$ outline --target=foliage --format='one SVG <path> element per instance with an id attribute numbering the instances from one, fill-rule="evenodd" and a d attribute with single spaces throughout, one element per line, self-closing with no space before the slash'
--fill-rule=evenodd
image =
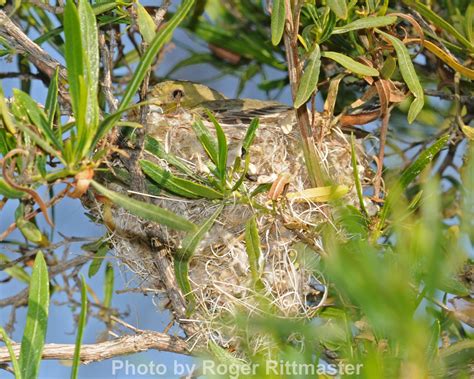
<path id="1" fill-rule="evenodd" d="M 326 256 L 320 256 L 304 241 L 297 258 L 311 263 L 311 269 L 326 278 L 327 301 L 309 321 L 236 316 L 242 334 L 262 333 L 272 340 L 271 359 L 306 364 L 330 363 L 362 364 L 361 377 L 468 377 L 472 349 L 472 320 L 465 311 L 448 306 L 458 299 L 472 302 L 472 284 L 461 271 L 472 272 L 472 221 L 474 154 L 472 146 L 474 29 L 474 5 L 464 0 L 422 2 L 418 1 L 272 1 L 272 9 L 266 9 L 266 2 L 250 0 L 208 1 L 183 0 L 174 12 L 167 12 L 163 21 L 159 8 L 135 2 L 67 0 L 65 4 L 16 1 L 0 10 L 0 57 L 15 62 L 19 72 L 3 73 L 1 78 L 19 77 L 19 85 L 8 97 L 0 85 L 0 212 L 7 203 L 16 205 L 10 228 L 0 233 L 0 239 L 21 250 L 21 260 L 2 254 L 0 264 L 7 279 L 29 284 L 28 313 L 18 361 L 6 333 L 0 329 L 17 377 L 37 377 L 45 338 L 50 297 L 47 263 L 60 261 L 54 239 L 54 208 L 65 197 L 78 198 L 93 193 L 104 205 L 104 224 L 111 207 L 120 206 L 135 215 L 184 233 L 174 259 L 175 277 L 192 310 L 193 300 L 188 270 L 194 252 L 219 215 L 223 206 L 239 199 L 260 210 L 256 195 L 269 190 L 267 185 L 250 194 L 244 184 L 249 168 L 248 153 L 260 121 L 253 119 L 243 141 L 243 154 L 231 161 L 228 137 L 212 113 L 207 114 L 214 128 L 210 131 L 200 119 L 192 126 L 199 142 L 211 160 L 209 175 L 197 175 L 187 164 L 167 151 L 159 140 L 143 135 L 138 122 L 124 120 L 136 110 L 137 92 L 143 107 L 148 86 L 157 80 L 154 73 L 178 26 L 194 38 L 191 46 L 175 41 L 189 55 L 168 70 L 168 77 L 204 64 L 213 66 L 217 77 L 226 75 L 238 78 L 237 96 L 252 79 L 270 97 L 277 97 L 289 84 L 294 108 L 300 113 L 310 101 L 325 100 L 324 117 L 351 116 L 365 124 L 358 107 L 378 103 L 379 115 L 390 122 L 390 136 L 380 132 L 380 143 L 374 143 L 385 183 L 383 205 L 375 215 L 366 210 L 361 183 L 356 180 L 359 203 L 356 207 L 325 193 L 325 199 L 332 198 L 331 227 L 315 231 L 321 234 Z M 145 158 L 136 160 L 150 193 L 171 194 L 187 199 L 206 199 L 215 203 L 216 212 L 201 225 L 163 208 L 102 186 L 96 178 L 109 174 L 126 184 L 133 181 L 132 173 L 108 170 L 122 138 L 168 163 L 170 171 Z M 261 243 L 256 218 L 250 218 L 243 233 L 255 288 L 259 286 Z M 301 126 L 306 162 L 313 182 L 327 184 L 314 150 L 312 125 Z M 76 377 L 89 296 L 84 277 L 76 290 L 80 312 L 72 377 Z M 95 258 L 89 266 L 89 277 L 96 275 L 109 248 L 105 238 L 82 247 Z M 105 265 L 105 294 L 99 316 L 110 326 L 113 279 L 112 265 Z M 258 377 L 290 377 L 262 371 L 269 356 L 258 355 L 248 346 L 239 347 L 249 363 L 259 364 Z M 207 348 L 216 361 L 236 366 L 235 357 L 221 345 Z M 44 104 L 32 92 L 32 81 L 40 80 L 47 90 Z M 9 19 L 26 26 L 22 38 L 12 37 Z M 40 46 L 60 57 L 66 67 L 34 49 Z M 6 240 L 17 227 L 25 241 Z M 357 179 L 357 158 L 353 144 L 352 161 Z M 36 256 L 32 274 L 28 272 L 32 257 Z M 196 41 L 208 46 L 204 53 Z M 263 301 L 271 316 L 273 307 Z"/>

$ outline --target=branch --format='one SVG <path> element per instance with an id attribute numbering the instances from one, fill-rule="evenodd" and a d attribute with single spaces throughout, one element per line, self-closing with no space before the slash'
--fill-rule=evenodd
<path id="1" fill-rule="evenodd" d="M 152 349 L 156 350 L 176 353 L 190 355 L 190 347 L 184 339 L 153 331 L 143 331 L 136 335 L 126 335 L 109 341 L 92 344 L 85 344 L 81 345 L 80 356 L 81 363 L 86 364 L 93 362 L 101 361 L 115 357 L 147 351 Z M 75 344 L 45 344 L 42 354 L 42 359 L 47 360 L 72 360 L 74 355 Z M 11 361 L 11 358 L 6 347 L 0 347 L 0 363 L 7 363 Z M 15 342 L 13 346 L 14 353 L 18 359 L 20 351 L 21 344 Z"/>
<path id="2" fill-rule="evenodd" d="M 54 276 L 67 270 L 84 264 L 94 256 L 90 253 L 86 253 L 83 255 L 81 255 L 68 261 L 59 263 L 53 266 L 49 270 L 49 277 L 51 278 Z M 15 295 L 0 300 L 0 308 L 12 305 L 16 307 L 26 306 L 28 302 L 29 287 L 21 291 Z"/>
<path id="3" fill-rule="evenodd" d="M 50 56 L 47 52 L 34 42 L 8 17 L 4 11 L 0 10 L 0 35 L 6 39 L 12 48 L 13 48 L 24 54 L 26 58 L 38 68 L 42 72 L 50 78 L 54 75 L 56 68 L 59 68 L 59 75 L 62 80 L 67 80 L 67 71 L 59 62 Z M 62 99 L 70 104 L 70 99 L 63 86 L 59 91 Z"/>
<path id="4" fill-rule="evenodd" d="M 318 152 L 314 144 L 313 133 L 306 106 L 304 103 L 296 111 L 297 124 L 302 138 L 305 163 L 308 170 L 310 180 L 313 187 L 324 186 L 327 182 L 327 174 L 321 164 Z M 298 85 L 300 82 L 302 68 L 298 57 L 297 38 L 299 23 L 300 2 L 295 7 L 295 12 L 293 16 L 291 1 L 286 0 L 285 4 L 287 15 L 285 31 L 283 36 L 285 47 L 289 79 L 293 101 L 295 98 Z"/>

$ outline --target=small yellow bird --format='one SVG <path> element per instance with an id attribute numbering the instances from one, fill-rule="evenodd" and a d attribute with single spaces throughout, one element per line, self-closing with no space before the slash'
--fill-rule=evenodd
<path id="1" fill-rule="evenodd" d="M 254 118 L 259 118 L 261 125 L 279 125 L 285 133 L 289 133 L 296 122 L 294 108 L 276 101 L 249 99 L 229 99 L 219 92 L 204 85 L 186 81 L 169 80 L 158 83 L 151 89 L 148 95 L 148 101 L 152 103 L 152 111 L 158 111 L 165 114 L 178 114 L 182 112 L 188 112 L 206 119 L 205 109 L 211 111 L 224 128 L 229 127 L 247 127 Z M 339 117 L 335 121 L 345 132 L 365 135 L 361 129 L 351 128 L 355 125 L 365 124 L 374 120 L 379 116 L 380 110 L 375 108 L 352 111 Z"/>

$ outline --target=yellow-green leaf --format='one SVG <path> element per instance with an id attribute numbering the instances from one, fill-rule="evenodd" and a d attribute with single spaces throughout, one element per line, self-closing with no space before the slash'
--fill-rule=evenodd
<path id="1" fill-rule="evenodd" d="M 320 70 L 321 60 L 321 55 L 319 45 L 316 45 L 308 60 L 308 63 L 302 76 L 300 80 L 294 102 L 294 107 L 298 108 L 307 102 L 313 93 L 317 88 Z"/>
<path id="2" fill-rule="evenodd" d="M 27 318 L 22 339 L 20 352 L 19 363 L 23 378 L 37 378 L 41 361 L 47 328 L 49 305 L 49 283 L 47 266 L 42 252 L 40 251 L 36 256 L 29 288 Z"/>
<path id="3" fill-rule="evenodd" d="M 415 97 L 415 98 L 410 107 L 408 114 L 408 122 L 411 123 L 414 121 L 424 105 L 424 92 L 415 70 L 408 51 L 402 41 L 395 37 L 382 31 L 377 31 L 382 35 L 394 46 L 397 56 L 399 69 L 404 80 L 408 87 Z"/>
<path id="4" fill-rule="evenodd" d="M 197 226 L 185 218 L 167 210 L 159 207 L 153 204 L 142 202 L 110 190 L 96 182 L 92 180 L 92 185 L 102 194 L 111 200 L 115 204 L 128 210 L 135 215 L 167 226 L 174 229 L 188 231 L 194 230 Z"/>
<path id="5" fill-rule="evenodd" d="M 245 238 L 247 257 L 248 257 L 250 270 L 254 281 L 258 281 L 260 274 L 259 264 L 259 260 L 261 253 L 261 247 L 257 224 L 255 216 L 252 216 L 246 224 L 245 233 Z"/>
<path id="6" fill-rule="evenodd" d="M 358 62 L 351 58 L 346 55 L 339 53 L 326 51 L 328 52 L 322 52 L 322 56 L 333 60 L 341 65 L 350 71 L 356 74 L 364 76 L 379 76 L 379 72 L 374 68 L 363 64 Z"/>
<path id="7" fill-rule="evenodd" d="M 275 46 L 279 44 L 283 35 L 284 30 L 285 26 L 286 13 L 285 6 L 285 0 L 273 0 L 273 4 L 271 18 L 271 26 L 272 44 Z"/>
<path id="8" fill-rule="evenodd" d="M 347 6 L 347 2 L 344 0 L 328 0 L 327 3 L 330 8 L 336 15 L 338 17 L 345 20 L 347 17 L 347 13 L 348 11 Z"/>
<path id="9" fill-rule="evenodd" d="M 346 25 L 340 27 L 336 27 L 332 32 L 332 34 L 340 34 L 355 30 L 366 29 L 387 26 L 392 24 L 396 22 L 397 18 L 396 16 L 382 16 L 378 17 L 369 17 L 358 19 Z"/>
<path id="10" fill-rule="evenodd" d="M 143 6 L 138 2 L 136 3 L 137 9 L 137 19 L 140 32 L 142 34 L 144 41 L 148 44 L 150 44 L 155 36 L 156 32 L 156 25 L 153 20 L 153 19 Z"/>
<path id="11" fill-rule="evenodd" d="M 211 188 L 204 185 L 174 176 L 172 173 L 147 160 L 140 160 L 140 165 L 145 174 L 147 175 L 160 186 L 168 191 L 185 197 L 193 198 L 222 199 L 223 194 Z"/>

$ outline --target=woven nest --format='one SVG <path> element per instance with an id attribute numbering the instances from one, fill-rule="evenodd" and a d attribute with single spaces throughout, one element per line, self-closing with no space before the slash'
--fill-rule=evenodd
<path id="1" fill-rule="evenodd" d="M 268 202 L 267 193 L 262 193 L 253 198 L 260 208 L 252 207 L 237 196 L 225 200 L 225 205 L 214 225 L 201 242 L 190 261 L 189 274 L 195 305 L 191 318 L 192 330 L 202 343 L 211 339 L 223 346 L 238 346 L 240 342 L 235 323 L 227 321 L 240 312 L 250 315 L 262 315 L 270 309 L 273 315 L 288 318 L 311 318 L 317 309 L 323 305 L 327 294 L 324 278 L 315 273 L 311 259 L 317 260 L 323 248 L 318 233 L 320 226 L 328 222 L 328 203 L 282 197 L 278 202 Z M 163 279 L 163 264 L 157 264 L 157 254 L 172 267 L 174 250 L 179 246 L 185 234 L 141 219 L 120 208 L 113 208 L 112 215 L 118 233 L 112 233 L 109 237 L 119 261 L 135 274 L 140 286 L 156 288 L 162 292 L 163 304 L 175 304 Z M 245 192 L 252 193 L 261 183 L 271 183 L 282 173 L 290 174 L 287 192 L 292 193 L 311 187 L 303 160 L 301 143 L 296 130 L 283 129 L 277 125 L 260 125 L 250 151 L 249 180 L 244 180 Z M 156 138 L 162 141 L 168 151 L 179 157 L 199 175 L 208 176 L 206 155 L 194 133 L 183 120 L 154 114 L 147 120 L 155 126 L 160 125 Z M 345 197 L 347 204 L 358 204 L 354 183 L 350 140 L 336 127 L 326 136 L 318 147 L 321 159 L 334 184 L 347 186 L 349 190 Z M 223 201 L 202 199 L 192 200 L 162 193 L 158 198 L 151 198 L 151 202 L 184 217 L 200 225 L 212 216 Z M 252 275 L 244 239 L 246 222 L 255 214 L 261 245 L 259 264 L 261 287 L 257 290 Z M 360 180 L 366 186 L 372 181 L 362 141 L 357 140 L 356 147 Z M 246 129 L 229 126 L 224 128 L 232 150 L 234 145 L 237 152 Z M 177 175 L 182 175 L 166 162 L 145 152 L 144 158 L 153 161 Z M 258 336 L 252 336 L 255 351 L 263 348 L 266 342 Z M 169 306 L 178 318 L 184 317 L 185 312 Z M 127 192 L 125 188 L 107 183 L 112 189 Z M 94 208 L 101 215 L 101 204 Z"/>

